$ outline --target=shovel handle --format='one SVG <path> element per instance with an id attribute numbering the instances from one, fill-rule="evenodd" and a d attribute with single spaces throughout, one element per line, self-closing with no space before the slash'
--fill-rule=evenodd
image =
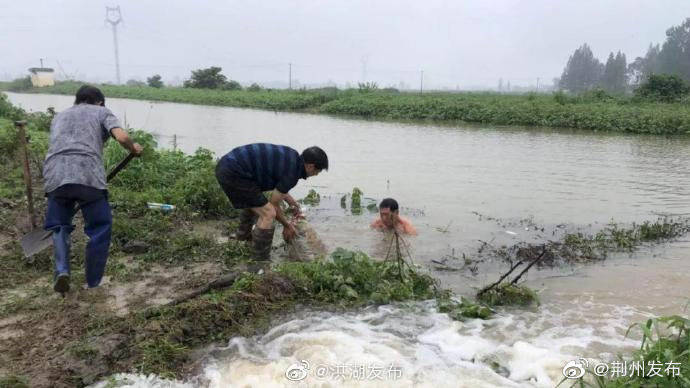
<path id="1" fill-rule="evenodd" d="M 109 181 L 117 175 L 117 173 L 123 169 L 135 156 L 132 152 L 127 157 L 120 162 L 107 176 L 107 181 Z"/>

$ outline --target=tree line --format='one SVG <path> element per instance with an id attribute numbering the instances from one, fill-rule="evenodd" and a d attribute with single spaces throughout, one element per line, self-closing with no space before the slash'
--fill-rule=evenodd
<path id="1" fill-rule="evenodd" d="M 569 58 L 561 76 L 557 83 L 560 88 L 575 93 L 600 88 L 612 93 L 623 93 L 631 89 L 635 89 L 644 84 L 654 75 L 666 75 L 654 78 L 655 82 L 675 83 L 680 87 L 690 81 L 690 18 L 686 18 L 682 25 L 670 27 L 666 32 L 666 41 L 662 44 L 650 44 L 645 56 L 636 58 L 628 64 L 625 54 L 619 51 L 615 54 L 611 51 L 605 64 L 595 57 L 590 47 L 586 43 L 576 49 Z"/>

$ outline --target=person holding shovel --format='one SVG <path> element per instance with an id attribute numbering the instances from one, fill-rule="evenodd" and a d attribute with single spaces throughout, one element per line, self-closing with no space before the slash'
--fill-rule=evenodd
<path id="1" fill-rule="evenodd" d="M 297 234 L 294 225 L 287 220 L 280 206 L 284 199 L 292 208 L 296 218 L 301 216 L 299 204 L 287 193 L 297 184 L 299 180 L 318 175 L 322 170 L 328 170 L 328 156 L 321 148 L 315 146 L 307 148 L 300 154 L 295 150 L 287 146 L 264 143 L 254 143 L 235 148 L 220 159 L 216 168 L 216 178 L 234 207 L 242 210 L 239 227 L 236 235 L 238 239 L 251 241 L 254 258 L 260 266 L 267 266 L 270 262 L 270 254 L 275 227 L 274 220 L 278 220 L 283 226 L 283 236 L 286 241 L 292 240 Z M 263 191 L 271 191 L 270 201 L 263 195 Z"/>
<path id="2" fill-rule="evenodd" d="M 70 288 L 70 235 L 74 228 L 72 221 L 75 211 L 75 204 L 78 204 L 85 222 L 84 231 L 89 238 L 86 248 L 85 263 L 86 281 L 89 288 L 99 287 L 106 265 L 111 237 L 112 217 L 106 187 L 106 178 L 102 154 L 105 141 L 112 136 L 126 149 L 136 156 L 140 155 L 144 148 L 132 141 L 115 116 L 105 105 L 105 98 L 102 92 L 96 87 L 84 85 L 77 91 L 74 105 L 56 115 L 52 121 L 50 132 L 50 144 L 43 168 L 46 195 L 48 199 L 44 229 L 52 232 L 54 248 L 55 264 L 54 290 L 64 295 Z"/>

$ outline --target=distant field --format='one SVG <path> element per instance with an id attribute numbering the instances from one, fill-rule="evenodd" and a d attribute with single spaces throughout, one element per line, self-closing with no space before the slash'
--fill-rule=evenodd
<path id="1" fill-rule="evenodd" d="M 344 90 L 329 88 L 306 90 L 291 90 L 231 91 L 169 87 L 161 88 L 103 85 L 98 85 L 107 97 L 113 97 L 209 105 L 252 108 L 270 110 L 307 112 L 386 120 L 418 120 L 450 123 L 463 122 L 503 125 L 538 126 L 654 134 L 690 134 L 690 103 L 660 103 L 638 102 L 628 97 L 615 97 L 593 94 L 578 97 L 561 94 L 538 94 L 532 93 L 519 95 L 491 93 L 427 93 L 423 94 L 377 90 L 362 92 L 356 89 Z M 74 94 L 81 83 L 75 82 L 62 82 L 53 87 L 24 90 L 20 92 L 31 93 Z M 0 90 L 7 90 L 9 83 L 0 83 Z"/>

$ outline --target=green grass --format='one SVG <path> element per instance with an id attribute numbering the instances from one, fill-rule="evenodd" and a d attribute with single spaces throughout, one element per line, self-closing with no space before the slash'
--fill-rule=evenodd
<path id="1" fill-rule="evenodd" d="M 605 376 L 597 376 L 593 370 L 588 370 L 584 377 L 574 381 L 565 379 L 558 385 L 569 386 L 606 388 L 641 387 L 690 387 L 690 319 L 677 315 L 649 319 L 643 324 L 635 324 L 630 327 L 626 336 L 634 329 L 640 329 L 642 333 L 640 349 L 629 355 L 619 355 L 619 362 L 624 363 L 640 362 L 645 366 L 644 373 L 633 373 L 626 376 L 613 378 L 610 373 Z M 663 366 L 657 376 L 649 373 L 650 361 Z M 665 373 L 669 362 L 678 367 L 678 375 L 673 377 L 673 373 Z"/>
<path id="2" fill-rule="evenodd" d="M 429 121 L 445 123 L 465 122 L 487 124 L 550 127 L 655 134 L 690 134 L 690 103 L 659 103 L 637 100 L 631 97 L 611 96 L 601 93 L 593 93 L 582 96 L 569 96 L 562 93 L 513 95 L 493 93 L 427 93 L 422 95 L 415 93 L 396 93 L 383 90 L 368 91 L 328 89 L 296 90 L 227 91 L 169 87 L 162 88 L 98 85 L 107 97 L 113 97 L 212 105 L 253 108 L 280 111 L 297 111 L 365 118 L 401 121 Z M 61 82 L 52 87 L 27 89 L 22 92 L 49 93 L 73 95 L 82 83 L 76 82 Z"/>
<path id="3" fill-rule="evenodd" d="M 30 386 L 25 378 L 19 376 L 11 375 L 4 376 L 0 376 L 0 388 L 29 388 Z"/>

